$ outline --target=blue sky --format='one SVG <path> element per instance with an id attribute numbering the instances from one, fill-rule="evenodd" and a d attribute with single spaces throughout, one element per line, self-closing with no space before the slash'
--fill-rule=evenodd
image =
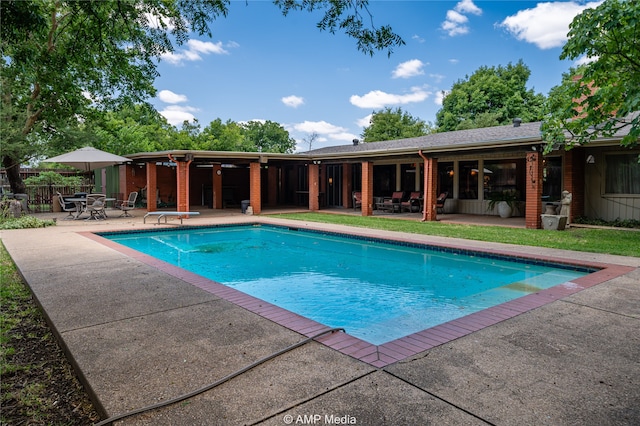
<path id="1" fill-rule="evenodd" d="M 398 107 L 420 119 L 435 122 L 435 114 L 441 107 L 442 92 L 450 89 L 457 80 L 465 78 L 482 66 L 506 65 L 522 59 L 532 72 L 527 87 L 545 95 L 560 82 L 562 74 L 575 64 L 559 59 L 571 19 L 587 6 L 596 7 L 598 2 L 471 1 L 370 1 L 369 9 L 377 26 L 389 24 L 406 42 L 405 46 L 397 47 L 390 58 L 382 51 L 371 57 L 358 51 L 354 40 L 340 33 L 320 32 L 316 27 L 320 14 L 296 11 L 285 18 L 270 1 L 247 1 L 231 1 L 228 16 L 212 23 L 212 38 L 195 36 L 187 43 L 161 59 L 158 69 L 161 75 L 155 82 L 159 94 L 151 102 L 174 125 L 196 118 L 203 128 L 217 118 L 239 122 L 254 120 L 271 120 L 284 126 L 297 141 L 297 151 L 309 149 L 304 141 L 314 132 L 319 135 L 312 148 L 351 143 L 352 139 L 359 138 L 373 111 Z"/>

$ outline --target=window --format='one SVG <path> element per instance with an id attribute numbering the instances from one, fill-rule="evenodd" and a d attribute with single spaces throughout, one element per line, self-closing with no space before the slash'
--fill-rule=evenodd
<path id="1" fill-rule="evenodd" d="M 508 192 L 515 195 L 521 200 L 525 193 L 523 173 L 526 168 L 522 159 L 511 159 L 509 160 L 488 160 L 484 162 L 484 179 L 483 186 L 485 199 L 490 199 L 492 194 Z"/>
<path id="2" fill-rule="evenodd" d="M 454 168 L 453 162 L 438 162 L 438 186 L 437 193 L 439 194 L 444 192 L 448 192 L 449 198 L 453 198 Z"/>
<path id="3" fill-rule="evenodd" d="M 545 157 L 543 161 L 543 194 L 542 199 L 548 201 L 560 201 L 562 197 L 562 157 Z"/>
<path id="4" fill-rule="evenodd" d="M 637 154 L 624 154 L 622 155 L 609 155 L 605 156 L 606 165 L 605 192 L 609 194 L 640 194 L 640 165 Z"/>
<path id="5" fill-rule="evenodd" d="M 465 161 L 459 163 L 459 169 L 460 173 L 459 180 L 459 199 L 478 199 L 478 161 Z"/>

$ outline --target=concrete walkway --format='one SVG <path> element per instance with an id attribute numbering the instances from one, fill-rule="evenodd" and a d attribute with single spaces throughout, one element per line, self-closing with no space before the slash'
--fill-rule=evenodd
<path id="1" fill-rule="evenodd" d="M 640 258 L 581 253 L 356 229 L 359 233 L 482 249 L 616 265 L 611 269 L 626 272 L 612 279 L 379 369 L 318 342 L 306 343 L 197 396 L 180 403 L 127 418 L 117 424 L 136 425 L 350 424 L 369 425 L 630 425 L 640 423 Z M 135 217 L 93 222 L 58 220 L 58 226 L 40 229 L 2 231 L 2 240 L 33 293 L 100 412 L 107 417 L 171 399 L 214 382 L 262 358 L 305 339 L 304 336 L 193 285 L 183 279 L 85 236 L 90 231 L 155 229 L 158 225 L 142 223 L 142 211 Z M 284 223 L 268 216 L 252 217 L 227 213 L 184 220 L 189 225 L 254 221 Z M 346 227 L 310 224 L 308 226 L 345 231 Z"/>

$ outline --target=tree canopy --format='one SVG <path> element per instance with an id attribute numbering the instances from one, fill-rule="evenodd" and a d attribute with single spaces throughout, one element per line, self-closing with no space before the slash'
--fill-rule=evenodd
<path id="1" fill-rule="evenodd" d="M 527 89 L 526 85 L 530 75 L 530 69 L 521 61 L 514 65 L 510 63 L 506 66 L 490 67 L 482 66 L 470 76 L 457 81 L 443 99 L 443 105 L 436 115 L 436 127 L 439 132 L 503 125 L 511 123 L 514 118 L 519 117 L 525 122 L 537 121 L 543 119 L 543 106 L 545 97 L 541 94 L 535 94 L 533 89 Z"/>
<path id="2" fill-rule="evenodd" d="M 606 0 L 597 7 L 586 9 L 572 21 L 568 35 L 568 40 L 561 53 L 560 59 L 578 59 L 584 57 L 590 62 L 564 75 L 562 84 L 551 89 L 546 108 L 549 114 L 543 122 L 543 135 L 548 144 L 548 151 L 559 144 L 569 148 L 577 144 L 585 144 L 598 137 L 612 135 L 626 127 L 629 133 L 621 140 L 623 146 L 636 146 L 640 137 L 640 45 L 640 1 Z"/>
<path id="3" fill-rule="evenodd" d="M 218 18 L 226 16 L 229 0 L 109 0 L 95 1 L 73 0 L 3 0 L 0 4 L 0 83 L 2 159 L 13 192 L 24 192 L 25 188 L 19 173 L 20 164 L 38 155 L 58 154 L 49 143 L 53 139 L 64 140 L 62 133 L 65 129 L 75 129 L 79 123 L 91 121 L 90 111 L 116 109 L 122 106 L 140 103 L 155 95 L 154 80 L 157 75 L 157 59 L 163 54 L 173 51 L 174 46 L 186 42 L 192 33 L 211 36 L 209 25 Z M 285 14 L 293 10 L 325 10 L 318 28 L 334 33 L 338 29 L 357 40 L 358 49 L 370 54 L 377 50 L 392 51 L 393 47 L 405 43 L 387 27 L 374 28 L 369 16 L 361 16 L 362 11 L 368 13 L 366 0 L 307 0 L 300 2 L 284 0 L 275 2 Z"/>
<path id="4" fill-rule="evenodd" d="M 364 142 L 372 142 L 392 140 L 422 136 L 431 133 L 433 129 L 431 124 L 413 116 L 399 107 L 394 110 L 389 107 L 373 113 L 370 121 L 370 125 L 364 129 L 361 135 Z"/>

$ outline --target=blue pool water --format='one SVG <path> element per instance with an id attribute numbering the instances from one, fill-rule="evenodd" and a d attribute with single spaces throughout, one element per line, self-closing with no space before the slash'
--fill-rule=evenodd
<path id="1" fill-rule="evenodd" d="M 572 280 L 589 272 L 437 250 L 415 245 L 409 245 L 267 226 L 224 227 L 184 229 L 154 232 L 103 234 L 106 238 L 236 289 L 331 327 L 344 327 L 349 334 L 378 345 L 519 297 Z"/>

